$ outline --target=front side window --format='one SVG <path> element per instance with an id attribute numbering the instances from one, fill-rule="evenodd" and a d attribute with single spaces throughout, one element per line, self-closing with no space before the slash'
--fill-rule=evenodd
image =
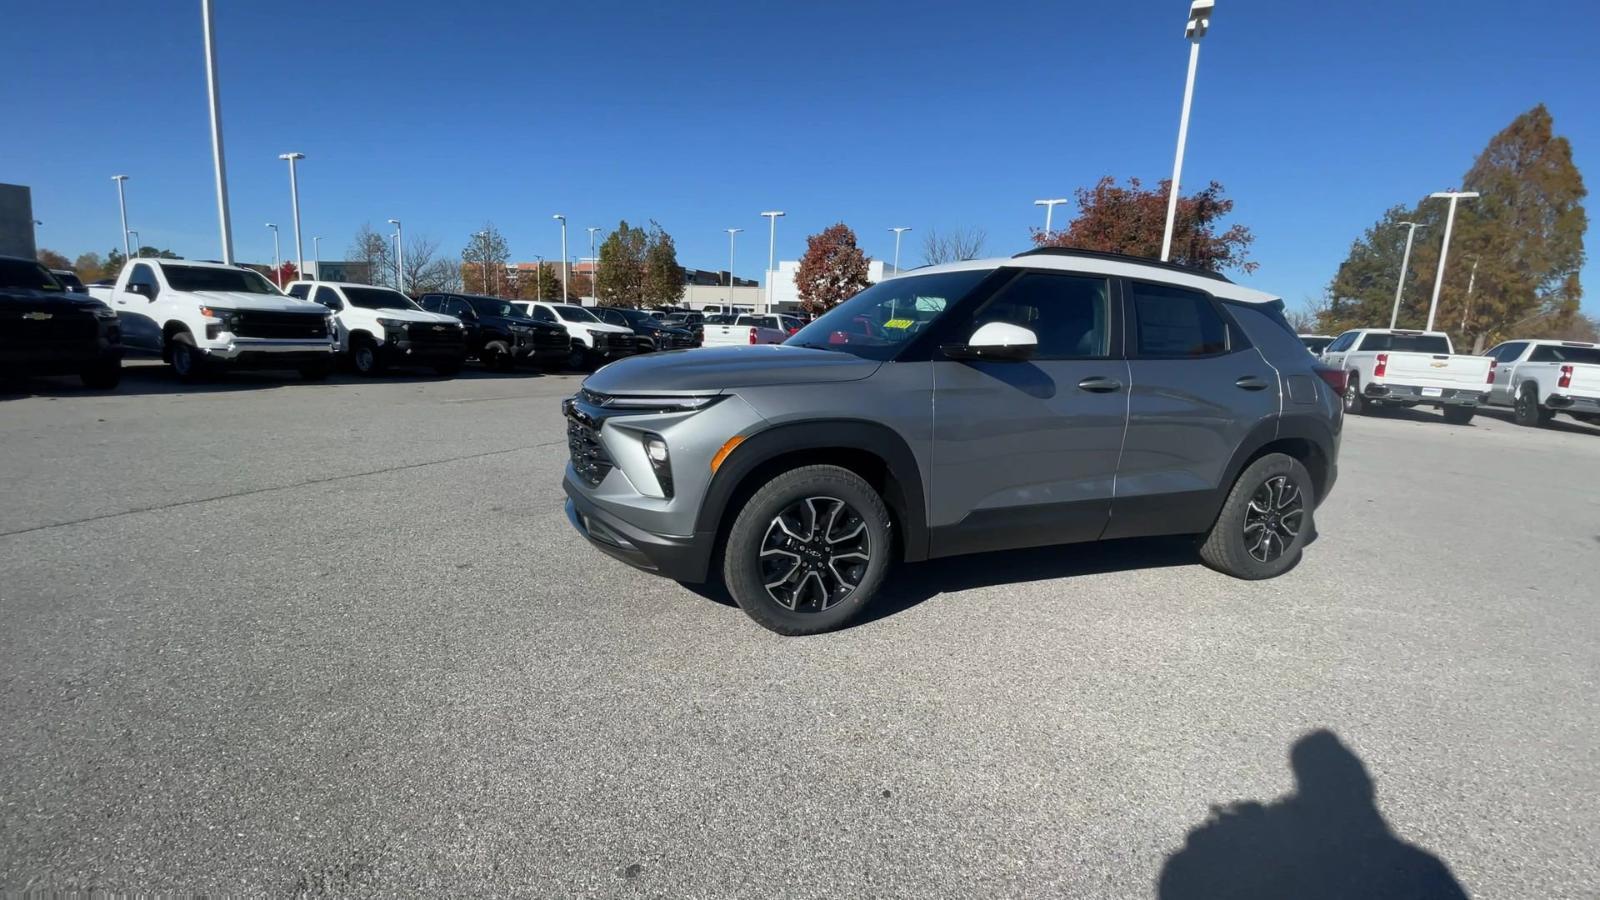
<path id="1" fill-rule="evenodd" d="M 343 304 L 338 296 L 337 292 L 329 287 L 324 286 L 318 287 L 314 295 L 314 301 L 333 311 L 339 311 L 343 309 Z"/>
<path id="2" fill-rule="evenodd" d="M 1526 342 L 1509 342 L 1498 346 L 1490 351 L 1487 355 L 1501 363 L 1510 363 L 1516 361 L 1526 347 Z"/>
<path id="3" fill-rule="evenodd" d="M 410 299 L 400 292 L 386 288 L 364 287 L 344 287 L 343 293 L 352 306 L 369 309 L 385 309 L 414 310 L 418 308 Z"/>
<path id="4" fill-rule="evenodd" d="M 0 258 L 0 287 L 59 293 L 64 292 L 64 288 L 51 272 L 42 265 L 25 260 Z"/>
<path id="5" fill-rule="evenodd" d="M 843 352 L 869 359 L 890 360 L 915 337 L 932 327 L 946 311 L 992 273 L 993 269 L 968 270 L 899 277 L 879 282 L 823 314 L 788 339 L 788 344 Z"/>
<path id="6" fill-rule="evenodd" d="M 261 274 L 252 270 L 235 268 L 190 266 L 167 264 L 162 267 L 168 283 L 174 290 L 186 292 L 205 291 L 221 291 L 282 296 L 281 292 Z"/>
<path id="7" fill-rule="evenodd" d="M 541 306 L 533 306 L 530 313 L 531 317 L 537 321 L 551 323 L 557 322 L 555 316 L 547 309 Z"/>
<path id="8" fill-rule="evenodd" d="M 290 286 L 287 291 L 288 295 L 302 300 L 307 299 L 310 292 L 310 285 L 303 284 L 295 284 Z"/>
<path id="9" fill-rule="evenodd" d="M 1096 358 L 1109 355 L 1109 290 L 1106 278 L 1029 271 L 1009 283 L 974 314 L 971 331 L 991 322 L 1003 322 L 1029 329 L 1037 338 L 1036 359 Z M 960 335 L 963 340 L 971 335 Z"/>
<path id="10" fill-rule="evenodd" d="M 1357 332 L 1348 332 L 1341 335 L 1325 348 L 1325 352 L 1342 352 L 1348 350 L 1353 343 L 1356 337 Z"/>
<path id="11" fill-rule="evenodd" d="M 1212 305 L 1208 295 L 1198 291 L 1161 284 L 1142 282 L 1130 282 L 1135 324 L 1135 345 L 1138 356 L 1171 358 L 1212 356 L 1228 352 L 1228 327 Z"/>
<path id="12" fill-rule="evenodd" d="M 447 299 L 444 304 L 444 313 L 466 319 L 471 318 L 475 318 L 472 307 L 463 299 L 451 297 Z"/>
<path id="13" fill-rule="evenodd" d="M 149 265 L 140 264 L 135 266 L 129 274 L 128 285 L 143 285 L 148 289 L 147 296 L 152 300 L 160 292 L 160 286 Z"/>

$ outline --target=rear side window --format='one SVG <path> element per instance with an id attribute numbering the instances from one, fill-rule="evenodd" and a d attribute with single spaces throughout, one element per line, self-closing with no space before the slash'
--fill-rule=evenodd
<path id="1" fill-rule="evenodd" d="M 1167 285 L 1142 282 L 1131 282 L 1131 301 L 1135 323 L 1135 349 L 1140 357 L 1202 357 L 1226 353 L 1229 347 L 1227 326 L 1212 304 L 1209 296 L 1201 292 Z"/>
<path id="2" fill-rule="evenodd" d="M 1529 358 L 1529 362 L 1554 362 L 1580 364 L 1600 364 L 1600 348 L 1588 347 L 1576 347 L 1552 345 L 1540 345 L 1535 348 Z"/>
<path id="3" fill-rule="evenodd" d="M 1373 333 L 1366 333 L 1358 350 L 1367 351 L 1413 352 L 1444 355 L 1452 352 L 1448 340 L 1441 335 Z"/>
<path id="4" fill-rule="evenodd" d="M 1304 339 L 1296 334 L 1283 317 L 1280 303 L 1249 303 L 1224 300 L 1222 306 L 1244 332 L 1252 343 L 1278 365 L 1298 363 L 1302 365 L 1313 360 Z M 1325 338 L 1321 340 L 1325 344 L 1330 340 Z"/>

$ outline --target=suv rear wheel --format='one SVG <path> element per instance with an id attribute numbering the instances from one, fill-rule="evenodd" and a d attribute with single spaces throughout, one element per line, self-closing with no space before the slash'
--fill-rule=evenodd
<path id="1" fill-rule="evenodd" d="M 882 585 L 892 552 L 889 514 L 877 492 L 859 475 L 840 467 L 819 465 L 800 468 L 781 474 L 759 489 L 738 513 L 725 546 L 723 572 L 725 585 L 741 609 L 762 626 L 783 635 L 815 634 L 838 628 L 857 618 Z"/>
<path id="2" fill-rule="evenodd" d="M 1274 577 L 1294 567 L 1312 530 L 1313 484 L 1306 468 L 1297 460 L 1287 455 L 1274 453 L 1255 460 L 1238 476 L 1216 521 L 1199 550 L 1203 561 L 1213 569 L 1242 579 L 1256 580 Z"/>

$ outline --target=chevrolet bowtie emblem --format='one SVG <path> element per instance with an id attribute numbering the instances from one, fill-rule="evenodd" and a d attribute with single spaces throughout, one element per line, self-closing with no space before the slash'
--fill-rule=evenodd
<path id="1" fill-rule="evenodd" d="M 22 315 L 23 319 L 39 321 L 48 320 L 53 318 L 53 314 L 45 312 L 35 312 L 27 312 Z"/>
<path id="2" fill-rule="evenodd" d="M 437 332 L 441 332 L 445 330 L 444 326 L 436 325 L 431 329 Z"/>

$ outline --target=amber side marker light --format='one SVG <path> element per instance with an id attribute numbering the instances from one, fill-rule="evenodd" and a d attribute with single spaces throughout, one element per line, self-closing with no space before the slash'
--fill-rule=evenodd
<path id="1" fill-rule="evenodd" d="M 722 446 L 713 457 L 710 463 L 710 469 L 713 474 L 717 471 L 728 455 L 739 445 L 745 440 L 745 436 L 738 435 L 731 438 L 726 442 Z"/>

